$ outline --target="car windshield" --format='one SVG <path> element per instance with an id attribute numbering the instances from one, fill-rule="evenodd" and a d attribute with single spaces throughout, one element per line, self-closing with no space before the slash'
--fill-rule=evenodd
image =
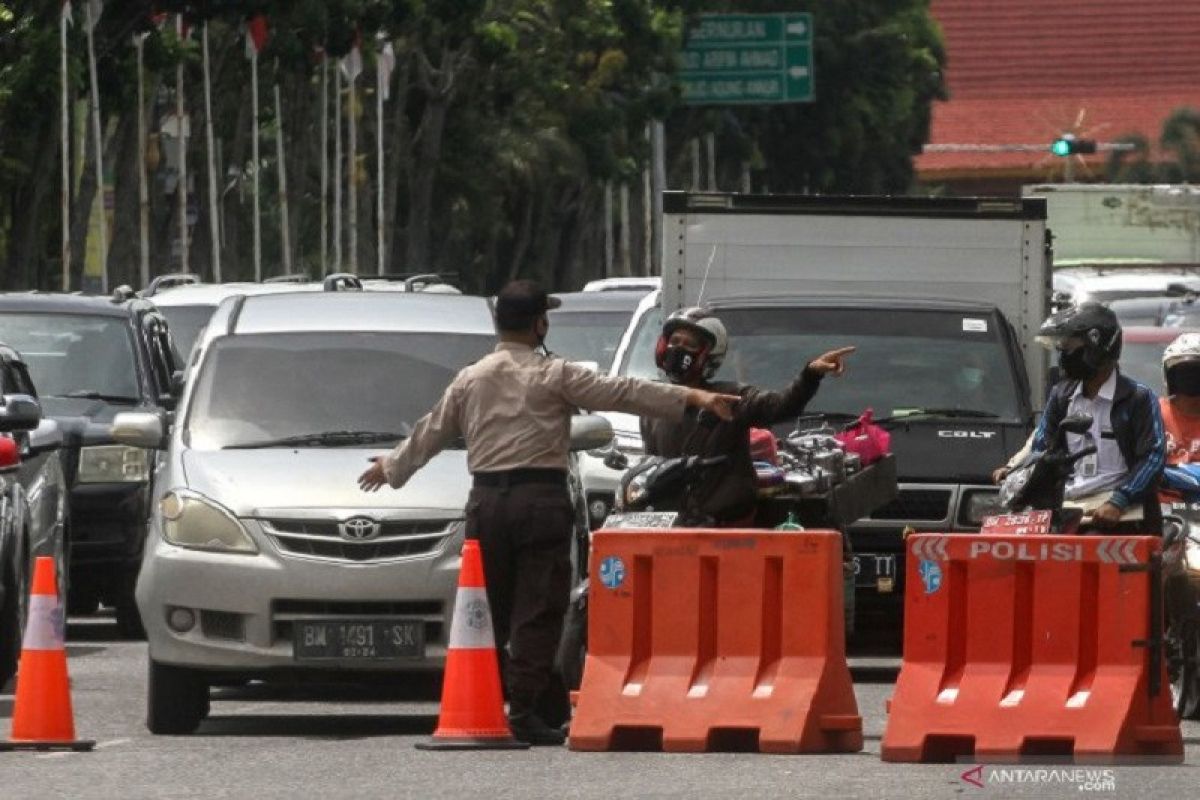
<path id="1" fill-rule="evenodd" d="M 722 309 L 718 314 L 730 334 L 729 353 L 715 379 L 741 382 L 767 389 L 785 389 L 811 358 L 835 347 L 855 345 L 858 349 L 848 362 L 849 371 L 843 379 L 826 379 L 805 412 L 857 414 L 870 407 L 878 418 L 911 413 L 919 409 L 951 409 L 1009 421 L 1022 418 L 1018 380 L 1005 343 L 1007 335 L 997 329 L 994 317 L 943 311 L 889 311 L 885 314 L 875 309 L 789 308 Z M 645 378 L 662 379 L 654 363 L 655 344 L 664 321 L 660 308 L 642 316 L 621 366 L 620 373 Z"/>
<path id="2" fill-rule="evenodd" d="M 1162 394 L 1165 390 L 1162 369 L 1162 355 L 1170 341 L 1146 342 L 1133 342 L 1127 341 L 1123 344 L 1120 360 L 1120 369 L 1122 373 L 1147 386 L 1157 393 Z"/>
<path id="3" fill-rule="evenodd" d="M 632 315 L 632 310 L 617 312 L 589 312 L 561 310 L 549 313 L 550 331 L 546 340 L 546 347 L 557 356 L 573 361 L 588 361 L 597 363 L 601 371 L 606 371 L 610 368 L 622 335 Z"/>
<path id="4" fill-rule="evenodd" d="M 125 318 L 113 316 L 45 313 L 19 314 L 0 314 L 0 340 L 17 349 L 25 359 L 34 382 L 41 396 L 70 396 L 136 400 L 140 395 L 133 343 L 128 322 Z"/>
<path id="5" fill-rule="evenodd" d="M 396 441 L 435 404 L 458 370 L 487 354 L 495 342 L 491 335 L 404 333 L 305 333 L 235 335 L 215 340 L 201 364 L 186 424 L 185 439 L 191 447 L 203 450 L 264 446 L 317 446 Z M 326 441 L 286 442 L 320 434 L 329 435 Z"/>
<path id="6" fill-rule="evenodd" d="M 207 305 L 191 305 L 189 306 L 160 306 L 159 310 L 167 320 L 173 341 L 180 357 L 186 363 L 195 344 L 215 310 L 215 306 Z"/>

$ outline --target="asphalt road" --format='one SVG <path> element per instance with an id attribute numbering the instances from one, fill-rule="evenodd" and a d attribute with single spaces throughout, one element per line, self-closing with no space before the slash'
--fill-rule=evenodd
<path id="1" fill-rule="evenodd" d="M 898 660 L 851 660 L 867 739 L 863 753 L 837 756 L 770 756 L 748 753 L 689 755 L 646 753 L 575 753 L 563 748 L 541 748 L 524 752 L 423 753 L 412 746 L 430 733 L 436 723 L 436 703 L 413 699 L 405 690 L 339 691 L 331 697 L 309 690 L 251 686 L 216 690 L 211 718 L 191 737 L 152 737 L 143 726 L 146 645 L 116 641 L 111 619 L 73 620 L 68 643 L 78 735 L 99 742 L 92 753 L 0 753 L 0 798 L 289 798 L 457 798 L 461 797 L 598 798 L 715 797 L 719 798 L 992 797 L 1079 797 L 1088 788 L 1072 782 L 1048 783 L 1071 776 L 1060 773 L 1036 783 L 996 783 L 998 766 L 985 766 L 986 787 L 978 788 L 960 777 L 970 764 L 898 765 L 879 761 L 879 746 L 885 722 L 884 708 Z M 1106 797 L 1195 798 L 1200 782 L 1200 723 L 1186 723 L 1187 758 L 1184 766 L 1116 766 L 1110 775 L 1113 789 L 1093 792 Z M 7 736 L 13 698 L 0 694 L 0 736 Z"/>

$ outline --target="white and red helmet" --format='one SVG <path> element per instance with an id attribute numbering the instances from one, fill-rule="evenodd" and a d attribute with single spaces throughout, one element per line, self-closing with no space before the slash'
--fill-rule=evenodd
<path id="1" fill-rule="evenodd" d="M 690 307 L 672 313 L 666 320 L 656 346 L 655 363 L 662 369 L 671 334 L 679 328 L 686 328 L 696 332 L 704 343 L 690 370 L 695 374 L 688 377 L 701 376 L 707 380 L 712 378 L 719 369 L 728 351 L 728 334 L 722 322 L 707 311 L 699 307 Z"/>

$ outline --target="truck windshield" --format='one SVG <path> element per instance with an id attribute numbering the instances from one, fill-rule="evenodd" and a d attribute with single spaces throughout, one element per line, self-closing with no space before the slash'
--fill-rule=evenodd
<path id="1" fill-rule="evenodd" d="M 1020 421 L 1023 416 L 1018 383 L 1004 331 L 997 330 L 995 317 L 946 311 L 787 307 L 769 308 L 721 309 L 718 314 L 730 334 L 729 352 L 715 380 L 735 381 L 766 389 L 785 389 L 810 359 L 835 347 L 853 345 L 859 349 L 848 361 L 849 371 L 843 379 L 826 379 L 806 411 L 857 414 L 870 407 L 878 418 L 910 413 L 919 409 L 954 409 L 977 412 L 1004 421 Z M 660 309 L 655 309 L 641 318 L 621 367 L 621 374 L 653 379 L 662 378 L 654 363 L 655 344 L 664 319 Z"/>
<path id="2" fill-rule="evenodd" d="M 199 450 L 270 446 L 364 444 L 380 445 L 401 439 L 438 400 L 458 370 L 484 356 L 495 345 L 492 335 L 401 333 L 321 333 L 244 334 L 215 340 L 201 364 L 186 425 L 187 443 Z"/>

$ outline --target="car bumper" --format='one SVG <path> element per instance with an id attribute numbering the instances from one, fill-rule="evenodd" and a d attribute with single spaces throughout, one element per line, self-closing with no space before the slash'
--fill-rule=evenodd
<path id="1" fill-rule="evenodd" d="M 233 555 L 185 549 L 165 543 L 155 536 L 143 563 L 136 594 L 153 661 L 215 671 L 247 672 L 378 671 L 440 670 L 444 663 L 460 562 L 462 526 L 458 523 L 437 548 L 425 555 L 385 563 L 353 564 L 285 555 L 260 541 L 261 552 L 256 555 Z M 296 660 L 291 633 L 296 620 L 386 619 L 421 619 L 426 647 L 423 657 L 381 660 Z M 167 624 L 173 609 L 190 609 L 195 615 L 195 625 L 182 633 Z"/>

